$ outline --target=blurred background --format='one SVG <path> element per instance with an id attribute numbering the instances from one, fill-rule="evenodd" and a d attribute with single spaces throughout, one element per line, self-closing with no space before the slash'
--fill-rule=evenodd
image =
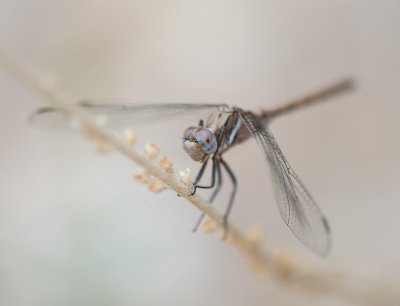
<path id="1" fill-rule="evenodd" d="M 284 248 L 319 265 L 344 265 L 354 270 L 383 276 L 400 283 L 399 198 L 400 144 L 399 131 L 400 29 L 400 3 L 394 0 L 280 1 L 177 1 L 103 1 L 3 0 L 0 4 L 0 35 L 2 44 L 78 100 L 127 101 L 134 103 L 167 102 L 222 102 L 253 110 L 271 107 L 310 92 L 343 77 L 353 76 L 358 84 L 357 91 L 280 118 L 270 125 L 287 158 L 315 197 L 330 221 L 333 233 L 333 248 L 328 259 L 317 258 L 299 243 L 282 221 L 272 194 L 268 168 L 261 153 L 253 141 L 233 150 L 225 156 L 239 178 L 239 189 L 231 220 L 244 230 L 258 223 L 265 230 L 265 246 Z M 238 252 L 221 243 L 218 236 L 190 232 L 200 212 L 170 191 L 155 196 L 131 178 L 138 168 L 118 153 L 102 156 L 95 152 L 94 146 L 75 133 L 34 128 L 27 123 L 27 115 L 45 102 L 0 69 L 0 139 L 0 305 L 313 305 L 352 305 L 333 296 L 306 296 L 291 294 L 270 281 L 259 281 Z M 172 155 L 177 169 L 198 168 L 182 151 L 179 138 L 187 124 L 175 119 L 160 131 L 160 126 L 152 125 L 139 129 L 139 151 L 148 140 L 160 141 L 163 153 Z M 223 212 L 229 190 L 228 184 L 215 205 Z"/>

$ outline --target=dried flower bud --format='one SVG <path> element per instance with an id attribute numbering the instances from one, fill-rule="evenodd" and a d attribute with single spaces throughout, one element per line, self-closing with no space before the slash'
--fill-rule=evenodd
<path id="1" fill-rule="evenodd" d="M 164 155 L 166 156 L 162 156 L 159 161 L 159 165 L 167 172 L 171 174 L 174 173 L 173 164 L 172 160 L 170 156 Z"/>
<path id="2" fill-rule="evenodd" d="M 136 131 L 132 128 L 128 128 L 124 130 L 123 135 L 125 141 L 129 144 L 135 144 L 137 140 L 137 135 Z"/>
<path id="3" fill-rule="evenodd" d="M 134 180 L 144 184 L 148 184 L 150 181 L 150 177 L 147 171 L 143 169 L 140 169 L 137 173 L 133 175 L 133 178 Z"/>
<path id="4" fill-rule="evenodd" d="M 203 221 L 202 228 L 203 232 L 208 233 L 212 233 L 216 231 L 218 227 L 218 226 L 217 222 L 209 217 L 205 217 L 207 218 Z"/>
<path id="5" fill-rule="evenodd" d="M 151 160 L 156 158 L 160 151 L 160 149 L 157 144 L 153 143 L 149 143 L 145 146 L 145 150 L 144 152 L 147 158 L 151 159 Z"/>
<path id="6" fill-rule="evenodd" d="M 256 225 L 251 227 L 247 235 L 249 240 L 255 243 L 259 243 L 263 240 L 264 236 L 264 234 L 263 230 L 260 225 Z"/>
<path id="7" fill-rule="evenodd" d="M 161 180 L 157 179 L 154 179 L 149 182 L 148 187 L 150 191 L 155 193 L 159 193 L 164 190 L 166 189 L 165 185 Z"/>
<path id="8" fill-rule="evenodd" d="M 190 168 L 186 168 L 185 170 L 179 172 L 179 175 L 180 181 L 186 185 L 191 186 L 193 185 L 192 174 L 192 172 Z"/>

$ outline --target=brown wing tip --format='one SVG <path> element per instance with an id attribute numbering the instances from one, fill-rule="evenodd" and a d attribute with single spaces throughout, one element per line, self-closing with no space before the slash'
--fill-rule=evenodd
<path id="1" fill-rule="evenodd" d="M 322 219 L 322 223 L 324 227 L 324 228 L 328 234 L 329 233 L 331 232 L 329 224 L 326 218 L 324 216 Z"/>
<path id="2" fill-rule="evenodd" d="M 53 107 L 42 107 L 37 109 L 32 112 L 31 113 L 28 117 L 28 122 L 30 123 L 34 123 L 35 118 L 40 115 L 56 111 L 57 109 Z"/>
<path id="3" fill-rule="evenodd" d="M 321 219 L 323 227 L 328 237 L 327 236 L 327 241 L 326 248 L 320 252 L 319 253 L 322 257 L 326 257 L 329 253 L 331 248 L 331 230 L 328 222 L 326 218 L 324 217 Z"/>

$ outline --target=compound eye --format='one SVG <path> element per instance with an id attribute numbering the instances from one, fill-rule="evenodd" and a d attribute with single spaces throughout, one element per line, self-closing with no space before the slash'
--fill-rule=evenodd
<path id="1" fill-rule="evenodd" d="M 193 160 L 199 162 L 203 162 L 205 159 L 207 155 L 203 152 L 201 145 L 195 142 L 192 142 L 188 140 L 184 140 L 183 145 L 183 147 L 184 149 Z"/>
<path id="2" fill-rule="evenodd" d="M 217 149 L 217 143 L 215 135 L 208 129 L 206 128 L 200 128 L 195 131 L 193 135 L 198 143 L 200 144 L 202 149 L 205 154 L 209 155 L 215 153 Z"/>
<path id="3" fill-rule="evenodd" d="M 192 127 L 189 127 L 184 131 L 183 136 L 184 140 L 188 140 L 192 138 L 193 138 L 193 136 L 195 132 L 198 128 L 194 126 L 190 126 Z"/>

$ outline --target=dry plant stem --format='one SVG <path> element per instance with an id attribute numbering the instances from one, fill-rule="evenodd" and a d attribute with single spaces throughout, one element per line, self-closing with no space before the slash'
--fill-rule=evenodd
<path id="1" fill-rule="evenodd" d="M 306 265 L 293 257 L 289 257 L 282 253 L 261 249 L 260 245 L 238 230 L 232 223 L 228 224 L 229 233 L 228 237 L 229 243 L 239 249 L 247 258 L 252 267 L 259 273 L 265 273 L 287 287 L 296 288 L 313 293 L 328 294 L 335 294 L 340 297 L 364 305 L 392 305 L 394 301 L 400 301 L 400 295 L 396 287 L 384 286 L 379 282 L 371 280 L 360 282 L 354 277 L 348 273 L 339 273 L 337 268 L 318 270 L 311 265 Z M 50 103 L 65 110 L 80 120 L 86 132 L 89 132 L 93 139 L 110 145 L 144 169 L 151 175 L 162 181 L 169 187 L 210 217 L 219 225 L 223 225 L 223 217 L 213 209 L 211 205 L 197 195 L 190 196 L 191 189 L 155 163 L 139 153 L 130 145 L 106 129 L 97 125 L 90 116 L 73 106 L 74 101 L 62 94 L 57 90 L 43 82 L 16 60 L 8 55 L 0 47 L 0 64 L 19 80 L 29 85 L 34 90 L 38 92 Z"/>

